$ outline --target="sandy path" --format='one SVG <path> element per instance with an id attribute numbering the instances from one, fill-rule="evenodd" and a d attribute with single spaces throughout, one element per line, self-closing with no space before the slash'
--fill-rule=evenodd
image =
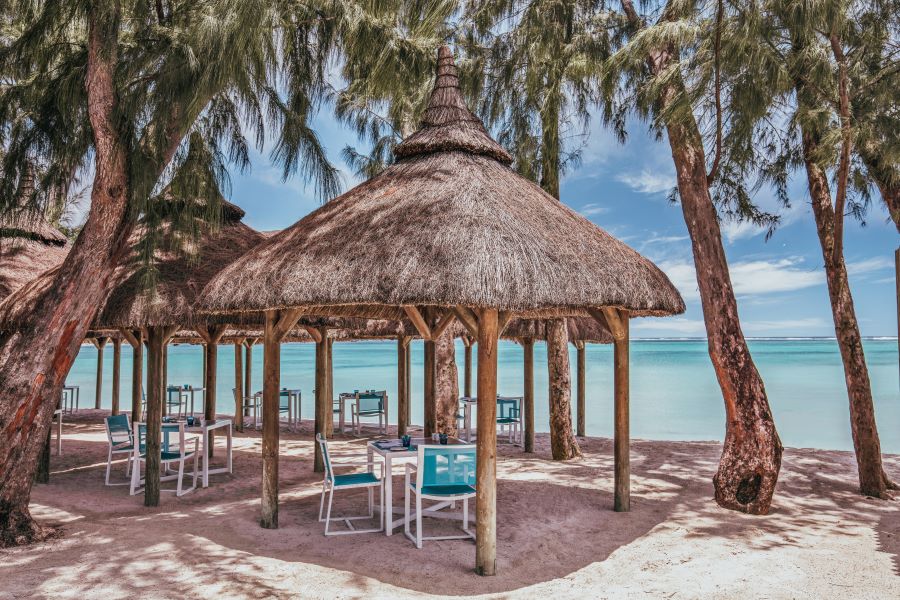
<path id="1" fill-rule="evenodd" d="M 561 464 L 550 461 L 548 437 L 538 435 L 536 454 L 527 457 L 517 448 L 501 445 L 498 472 L 498 577 L 482 578 L 473 574 L 474 544 L 464 541 L 427 542 L 419 551 L 403 536 L 364 535 L 324 538 L 317 516 L 321 478 L 311 471 L 312 442 L 308 423 L 300 434 L 282 433 L 280 530 L 259 528 L 260 439 L 256 431 L 236 438 L 235 476 L 213 476 L 210 487 L 179 498 L 164 493 L 160 508 L 144 509 L 141 496 L 128 497 L 127 487 L 104 487 L 106 443 L 99 415 L 86 411 L 66 427 L 63 457 L 53 457 L 51 484 L 34 486 L 33 512 L 46 521 L 65 524 L 65 537 L 37 546 L 0 552 L 0 597 L 106 598 L 239 597 L 404 598 L 427 594 L 448 595 L 496 594 L 512 598 L 554 597 L 635 598 L 650 595 L 666 598 L 900 598 L 900 503 L 863 498 L 854 492 L 854 461 L 848 452 L 786 449 L 775 509 L 769 517 L 754 517 L 720 510 L 712 500 L 711 480 L 719 450 L 718 443 L 633 442 L 632 512 L 612 513 L 612 464 L 610 439 L 586 439 L 584 460 Z M 338 436 L 335 454 L 363 455 L 364 440 Z M 364 509 L 364 495 L 352 492 L 336 501 L 335 511 Z M 448 522 L 427 522 L 428 534 L 452 527 Z M 900 457 L 888 458 L 889 470 L 900 479 Z M 396 477 L 395 504 L 401 507 L 402 487 Z"/>

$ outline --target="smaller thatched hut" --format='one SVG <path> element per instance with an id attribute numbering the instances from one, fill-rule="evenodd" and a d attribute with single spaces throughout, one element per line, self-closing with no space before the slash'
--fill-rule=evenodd
<path id="1" fill-rule="evenodd" d="M 69 246 L 67 238 L 59 231 L 51 226 L 40 216 L 6 216 L 0 217 L 0 300 L 4 299 L 43 272 L 61 264 L 68 252 Z"/>

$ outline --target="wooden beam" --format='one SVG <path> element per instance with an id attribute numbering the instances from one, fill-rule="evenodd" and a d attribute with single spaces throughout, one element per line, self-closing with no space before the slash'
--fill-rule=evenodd
<path id="1" fill-rule="evenodd" d="M 534 436 L 535 432 L 534 419 L 534 338 L 522 338 L 524 361 L 524 396 L 523 400 L 524 406 L 524 452 L 529 453 L 534 452 Z"/>
<path id="2" fill-rule="evenodd" d="M 476 501 L 476 573 L 485 576 L 492 576 L 496 574 L 496 422 L 497 354 L 499 332 L 497 311 L 492 309 L 480 310 L 479 320 L 477 386 L 478 398 L 477 402 Z"/>
<path id="3" fill-rule="evenodd" d="M 510 321 L 512 317 L 512 312 L 508 311 L 501 311 L 498 316 L 498 334 L 502 335 Z"/>
<path id="4" fill-rule="evenodd" d="M 408 317 L 422 337 L 426 340 L 432 339 L 432 332 L 425 319 L 417 307 L 413 306 L 403 306 L 404 310 Z"/>
<path id="5" fill-rule="evenodd" d="M 299 319 L 304 313 L 304 309 L 300 308 L 280 310 L 278 316 L 278 321 L 275 327 L 275 333 L 279 342 L 295 327 Z"/>
<path id="6" fill-rule="evenodd" d="M 463 338 L 464 346 L 464 397 L 472 397 L 472 345 L 471 340 L 464 336 Z"/>
<path id="7" fill-rule="evenodd" d="M 309 334 L 312 338 L 314 342 L 318 344 L 323 340 L 319 331 L 319 330 L 314 327 L 310 326 L 302 326 Z"/>
<path id="8" fill-rule="evenodd" d="M 457 317 L 469 332 L 472 337 L 477 339 L 478 335 L 478 321 L 476 317 L 468 307 L 454 307 L 452 310 Z"/>
<path id="9" fill-rule="evenodd" d="M 629 328 L 628 313 L 623 310 L 617 310 L 617 322 L 614 343 L 614 510 L 618 512 L 626 512 L 630 510 L 630 432 L 629 409 Z"/>
<path id="10" fill-rule="evenodd" d="M 142 337 L 142 332 L 139 330 L 132 331 L 124 328 L 120 328 L 119 331 L 125 340 L 134 348 L 138 347 L 141 343 L 139 338 Z"/>
<path id="11" fill-rule="evenodd" d="M 432 336 L 435 340 L 440 337 L 453 322 L 456 318 L 455 314 L 448 309 L 440 319 L 432 332 Z"/>
<path id="12" fill-rule="evenodd" d="M 585 437 L 586 403 L 586 349 L 584 341 L 574 342 L 577 350 L 577 371 L 576 375 L 577 381 L 577 399 L 576 403 L 577 409 L 577 420 L 576 435 L 580 437 Z"/>
<path id="13" fill-rule="evenodd" d="M 263 463 L 261 511 L 260 523 L 263 528 L 278 529 L 279 465 L 279 439 L 280 341 L 276 337 L 277 311 L 266 311 L 265 315 L 263 407 L 262 458 Z"/>

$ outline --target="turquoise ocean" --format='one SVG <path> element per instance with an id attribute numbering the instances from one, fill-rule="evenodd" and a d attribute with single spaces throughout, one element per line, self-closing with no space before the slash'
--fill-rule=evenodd
<path id="1" fill-rule="evenodd" d="M 633 438 L 664 440 L 722 440 L 724 435 L 724 405 L 707 352 L 706 340 L 633 340 L 631 344 L 631 430 Z M 749 341 L 752 355 L 763 377 L 779 433 L 785 446 L 852 450 L 847 399 L 840 356 L 834 339 L 758 339 Z M 390 400 L 390 423 L 396 424 L 396 342 L 389 341 L 335 342 L 333 352 L 335 393 L 357 389 L 387 389 Z M 882 448 L 885 453 L 900 453 L 900 374 L 897 339 L 872 339 L 863 342 L 871 378 Z M 612 347 L 605 345 L 589 345 L 587 352 L 587 435 L 609 437 L 612 433 Z M 301 415 L 305 420 L 313 417 L 314 351 L 313 344 L 285 344 L 282 349 L 282 386 L 302 389 Z M 202 347 L 178 344 L 169 348 L 169 384 L 202 386 Z M 522 395 L 522 347 L 503 340 L 499 347 L 498 392 L 504 395 Z M 81 387 L 81 407 L 94 406 L 97 350 L 85 344 L 80 351 L 66 382 Z M 220 413 L 233 411 L 234 346 L 219 346 L 217 402 Z M 548 424 L 546 352 L 544 344 L 535 344 L 536 431 L 547 431 Z M 422 423 L 422 342 L 412 342 L 413 423 Z M 122 344 L 121 402 L 123 410 L 130 408 L 132 355 L 129 345 Z M 112 344 L 105 347 L 102 407 L 111 407 Z M 262 346 L 255 346 L 253 354 L 253 390 L 262 389 Z M 463 346 L 457 342 L 457 357 L 462 392 Z M 571 360 L 574 375 L 575 351 L 572 347 Z"/>

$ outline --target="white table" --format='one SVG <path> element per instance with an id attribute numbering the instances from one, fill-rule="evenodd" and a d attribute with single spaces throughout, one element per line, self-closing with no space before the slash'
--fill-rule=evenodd
<path id="1" fill-rule="evenodd" d="M 232 419 L 216 419 L 214 420 L 201 420 L 201 426 L 185 427 L 185 432 L 200 434 L 201 438 L 202 480 L 202 487 L 206 488 L 209 484 L 209 475 L 211 475 L 233 472 L 232 451 L 233 446 L 232 437 Z M 213 469 L 210 469 L 209 460 L 209 452 L 207 446 L 210 440 L 210 432 L 217 429 L 226 429 L 227 435 L 227 443 L 226 466 Z"/>
<path id="2" fill-rule="evenodd" d="M 205 387 L 195 387 L 190 385 L 182 388 L 182 393 L 183 395 L 188 392 L 190 393 L 190 412 L 189 414 L 193 416 L 195 413 L 195 395 L 197 392 L 201 392 L 205 393 Z"/>
<path id="3" fill-rule="evenodd" d="M 374 471 L 374 455 L 377 454 L 382 457 L 384 464 L 384 491 L 385 497 L 384 502 L 385 510 L 383 516 L 383 521 L 386 535 L 391 536 L 394 528 L 405 524 L 405 518 L 394 519 L 395 510 L 393 506 L 393 461 L 401 458 L 400 462 L 405 462 L 411 460 L 417 460 L 418 450 L 414 447 L 422 444 L 436 444 L 430 438 L 411 438 L 412 449 L 392 450 L 379 448 L 375 443 L 382 440 L 375 440 L 367 442 L 367 459 L 370 471 Z M 450 501 L 430 507 L 427 511 L 430 513 L 450 505 Z M 453 445 L 464 443 L 455 438 L 449 438 L 448 444 Z M 401 514 L 403 509 L 399 508 L 395 511 Z M 411 514 L 411 519 L 415 519 L 415 514 Z M 406 476 L 401 474 L 401 478 Z"/>

